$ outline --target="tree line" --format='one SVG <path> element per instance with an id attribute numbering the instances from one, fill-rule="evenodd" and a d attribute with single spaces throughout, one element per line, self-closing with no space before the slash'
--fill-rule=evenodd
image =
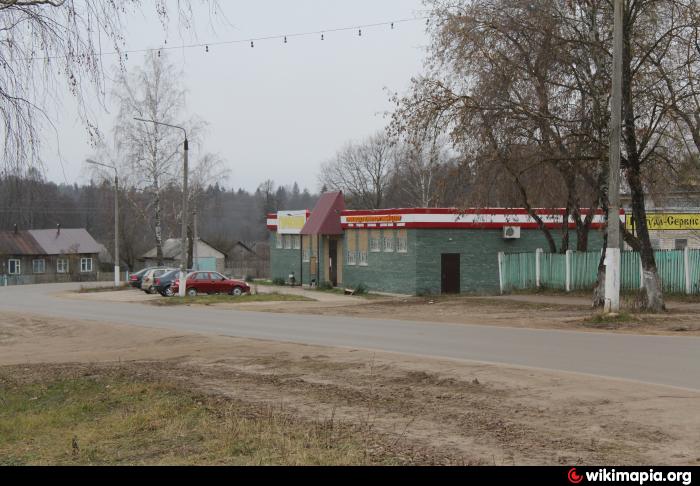
<path id="1" fill-rule="evenodd" d="M 58 184 L 45 180 L 38 171 L 32 169 L 23 174 L 0 173 L 0 230 L 12 230 L 16 224 L 19 229 L 50 229 L 59 224 L 65 228 L 84 228 L 113 255 L 114 227 L 114 187 L 111 179 L 92 180 L 89 184 Z M 255 242 L 267 241 L 266 214 L 290 208 L 312 209 L 318 197 L 306 189 L 300 190 L 299 185 L 277 186 L 271 181 L 265 181 L 255 192 L 225 188 L 218 184 L 209 185 L 198 192 L 192 208 L 197 211 L 197 235 L 224 253 L 229 253 L 239 241 L 251 248 Z M 153 231 L 155 214 L 152 210 L 153 197 L 149 189 L 126 187 L 119 192 L 120 229 L 119 240 L 121 263 L 131 270 L 139 267 L 138 258 L 157 245 Z M 175 185 L 161 189 L 161 225 L 163 239 L 180 237 L 181 219 L 181 188 Z M 193 233 L 194 213 L 190 215 L 189 236 Z"/>

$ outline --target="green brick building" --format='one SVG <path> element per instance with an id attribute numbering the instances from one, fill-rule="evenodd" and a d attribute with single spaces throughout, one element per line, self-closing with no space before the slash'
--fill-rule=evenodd
<path id="1" fill-rule="evenodd" d="M 407 294 L 432 294 L 470 292 L 479 293 L 494 293 L 499 292 L 498 252 L 525 252 L 549 248 L 543 233 L 525 210 L 500 209 L 459 210 L 451 208 L 423 208 L 362 211 L 345 210 L 341 193 L 323 194 L 313 211 L 284 211 L 268 215 L 272 277 L 289 281 L 292 275 L 295 282 L 314 285 L 320 282 L 330 282 L 335 286 L 353 288 L 362 285 L 373 291 Z M 601 249 L 603 239 L 603 214 L 595 216 L 589 239 L 589 250 Z M 554 233 L 561 231 L 562 212 L 540 211 L 540 215 Z"/>

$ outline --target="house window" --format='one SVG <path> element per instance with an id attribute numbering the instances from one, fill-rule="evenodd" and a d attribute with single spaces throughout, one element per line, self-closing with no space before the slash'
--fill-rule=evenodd
<path id="1" fill-rule="evenodd" d="M 20 275 L 21 273 L 21 264 L 20 260 L 16 259 L 10 259 L 8 262 L 8 274 L 11 275 Z"/>
<path id="2" fill-rule="evenodd" d="M 62 274 L 68 273 L 69 268 L 69 264 L 67 259 L 58 259 L 57 262 L 57 273 Z"/>
<path id="3" fill-rule="evenodd" d="M 292 235 L 283 235 L 283 239 L 284 249 L 292 249 Z"/>
<path id="4" fill-rule="evenodd" d="M 367 266 L 368 264 L 369 235 L 369 231 L 362 229 L 358 231 L 358 254 L 357 258 L 359 266 Z"/>
<path id="5" fill-rule="evenodd" d="M 399 230 L 397 233 L 396 247 L 396 251 L 402 253 L 408 253 L 407 238 L 407 234 L 406 230 Z"/>
<path id="6" fill-rule="evenodd" d="M 385 231 L 384 237 L 383 240 L 383 248 L 384 252 L 393 252 L 394 250 L 394 237 L 393 232 L 389 230 L 390 231 Z"/>
<path id="7" fill-rule="evenodd" d="M 292 235 L 293 249 L 298 250 L 301 248 L 301 239 L 300 235 Z"/>
<path id="8" fill-rule="evenodd" d="M 346 264 L 350 266 L 352 266 L 356 265 L 356 255 L 357 255 L 355 251 L 347 251 L 346 254 Z"/>
<path id="9" fill-rule="evenodd" d="M 278 249 L 282 249 L 283 247 L 283 235 L 278 233 L 276 235 L 276 248 Z"/>
<path id="10" fill-rule="evenodd" d="M 81 272 L 84 273 L 92 272 L 93 270 L 93 259 L 91 258 L 81 258 L 80 262 L 81 268 Z"/>
<path id="11" fill-rule="evenodd" d="M 36 259 L 38 260 L 33 260 L 33 273 L 36 274 L 41 274 L 45 273 L 45 260 L 43 259 Z"/>

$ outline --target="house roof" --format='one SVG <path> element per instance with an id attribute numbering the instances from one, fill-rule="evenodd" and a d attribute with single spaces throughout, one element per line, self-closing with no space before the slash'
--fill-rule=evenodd
<path id="1" fill-rule="evenodd" d="M 61 228 L 59 232 L 57 229 L 41 230 L 29 230 L 28 232 L 36 241 L 43 250 L 43 253 L 49 255 L 72 254 L 96 254 L 100 252 L 100 246 L 85 229 L 67 229 Z"/>
<path id="2" fill-rule="evenodd" d="M 311 215 L 301 231 L 301 235 L 343 235 L 343 230 L 341 224 L 340 215 L 345 209 L 345 204 L 342 192 L 323 193 L 312 211 Z"/>
<path id="3" fill-rule="evenodd" d="M 44 254 L 44 251 L 38 243 L 28 231 L 23 230 L 15 232 L 13 231 L 0 231 L 0 254 L 9 255 L 39 255 Z"/>
<path id="4" fill-rule="evenodd" d="M 181 238 L 171 238 L 164 241 L 162 245 L 163 254 L 163 258 L 169 260 L 176 260 L 181 258 Z M 141 260 L 146 259 L 153 259 L 157 257 L 157 248 L 154 247 L 140 257 Z M 202 239 L 198 239 L 198 245 L 204 245 L 220 253 L 225 257 L 227 255 Z"/>

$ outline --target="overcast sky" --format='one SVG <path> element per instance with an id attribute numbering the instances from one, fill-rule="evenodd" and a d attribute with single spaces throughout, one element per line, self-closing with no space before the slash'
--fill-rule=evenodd
<path id="1" fill-rule="evenodd" d="M 359 38 L 357 31 L 326 33 L 324 42 L 318 36 L 289 38 L 287 45 L 277 40 L 258 41 L 251 50 L 249 43 L 210 47 L 210 53 L 198 48 L 170 51 L 170 59 L 184 71 L 183 83 L 188 92 L 188 112 L 210 123 L 205 145 L 207 151 L 218 153 L 226 160 L 232 174 L 225 186 L 253 190 L 267 177 L 284 186 L 297 181 L 302 188 L 318 189 L 317 175 L 320 164 L 329 159 L 348 141 L 361 139 L 386 126 L 385 112 L 391 108 L 386 90 L 405 92 L 411 77 L 421 72 L 427 40 L 424 21 L 396 24 L 394 31 L 387 27 L 365 28 Z M 216 21 L 212 32 L 206 8 L 196 8 L 197 42 L 213 42 L 337 28 L 425 16 L 421 0 L 258 0 L 254 1 L 221 0 L 228 24 Z M 94 152 L 69 99 L 56 117 L 60 140 L 47 140 L 44 149 L 47 177 L 57 182 L 81 183 L 90 180 L 83 161 Z M 183 41 L 172 28 L 170 35 L 165 35 L 156 16 L 145 7 L 146 14 L 129 22 L 126 49 L 157 48 L 168 39 L 168 46 L 180 45 Z M 100 129 L 111 131 L 113 112 L 99 114 Z M 142 63 L 143 55 L 129 55 L 128 66 Z M 105 58 L 106 72 L 110 70 L 109 59 Z"/>

